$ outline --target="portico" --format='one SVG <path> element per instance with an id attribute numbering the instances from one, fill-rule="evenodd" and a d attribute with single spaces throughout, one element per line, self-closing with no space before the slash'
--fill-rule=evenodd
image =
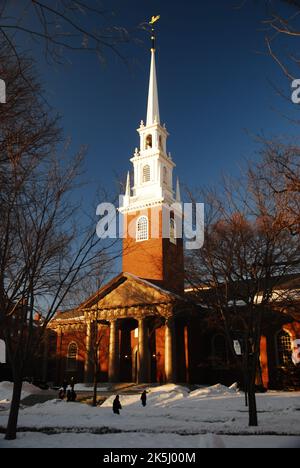
<path id="1" fill-rule="evenodd" d="M 122 274 L 96 296 L 84 305 L 84 313 L 87 322 L 86 333 L 86 345 L 87 353 L 91 353 L 91 323 L 106 323 L 107 333 L 109 337 L 108 352 L 108 380 L 113 383 L 122 380 L 140 383 L 148 383 L 159 379 L 169 382 L 174 382 L 176 374 L 174 356 L 176 338 L 175 333 L 175 321 L 174 308 L 180 298 L 173 294 L 129 274 Z M 88 380 L 89 371 L 87 361 L 85 367 L 85 380 Z M 127 297 L 128 301 L 123 300 Z"/>

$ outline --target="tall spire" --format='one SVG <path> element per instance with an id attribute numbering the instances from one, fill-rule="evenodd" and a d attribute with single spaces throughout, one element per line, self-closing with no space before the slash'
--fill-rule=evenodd
<path id="1" fill-rule="evenodd" d="M 159 102 L 158 97 L 157 78 L 156 74 L 155 51 L 155 36 L 153 28 L 152 33 L 151 41 L 152 39 L 151 58 L 150 78 L 149 83 L 148 103 L 147 112 L 147 117 L 146 126 L 150 126 L 156 123 L 160 124 Z"/>
<path id="2" fill-rule="evenodd" d="M 130 174 L 128 170 L 127 176 L 126 187 L 125 196 L 130 197 L 131 192 L 130 187 Z"/>
<path id="3" fill-rule="evenodd" d="M 177 178 L 176 189 L 176 201 L 177 203 L 181 203 L 181 198 L 180 187 L 179 178 Z"/>

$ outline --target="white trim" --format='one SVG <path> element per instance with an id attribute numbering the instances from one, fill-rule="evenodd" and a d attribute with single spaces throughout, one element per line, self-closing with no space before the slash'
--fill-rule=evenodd
<path id="1" fill-rule="evenodd" d="M 150 164 L 146 163 L 142 168 L 142 184 L 146 184 L 150 182 L 151 182 L 151 168 Z"/>

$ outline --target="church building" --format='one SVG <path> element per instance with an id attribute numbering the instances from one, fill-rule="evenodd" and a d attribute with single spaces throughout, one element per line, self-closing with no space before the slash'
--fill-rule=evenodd
<path id="1" fill-rule="evenodd" d="M 174 195 L 173 171 L 176 165 L 167 151 L 168 132 L 165 125 L 161 124 L 159 106 L 155 58 L 154 39 L 151 51 L 151 64 L 146 124 L 142 121 L 138 130 L 140 138 L 140 148 L 136 150 L 131 160 L 134 175 L 132 188 L 128 171 L 126 190 L 120 210 L 124 220 L 123 258 L 123 273 L 112 280 L 76 310 L 57 314 L 49 326 L 57 338 L 55 349 L 56 357 L 55 373 L 58 380 L 76 371 L 76 380 L 91 381 L 95 348 L 98 336 L 101 342 L 98 347 L 100 380 L 115 382 L 172 382 L 178 379 L 185 383 L 188 379 L 189 365 L 188 318 L 191 307 L 184 296 L 184 274 L 183 239 L 176 237 L 176 222 L 180 223 L 180 209 L 181 205 L 179 181 Z"/>
<path id="2" fill-rule="evenodd" d="M 151 62 L 146 122 L 142 121 L 138 130 L 140 144 L 130 161 L 133 166 L 133 181 L 128 173 L 125 193 L 120 211 L 124 220 L 122 272 L 74 310 L 58 313 L 48 326 L 48 380 L 60 383 L 73 377 L 78 382 L 92 382 L 96 368 L 98 382 L 114 382 L 161 383 L 172 382 L 206 384 L 218 383 L 231 384 L 241 377 L 230 361 L 225 338 L 221 327 L 208 330 L 202 323 L 203 310 L 190 299 L 190 291 L 185 290 L 183 241 L 181 234 L 181 199 L 179 182 L 174 183 L 173 176 L 175 164 L 167 149 L 169 133 L 160 116 L 156 69 L 155 41 L 153 40 L 151 52 Z M 283 323 L 279 320 L 274 329 L 267 330 L 261 344 L 262 379 L 265 387 L 275 386 L 276 380 L 274 372 L 288 361 L 288 348 L 296 332 L 284 331 Z"/>

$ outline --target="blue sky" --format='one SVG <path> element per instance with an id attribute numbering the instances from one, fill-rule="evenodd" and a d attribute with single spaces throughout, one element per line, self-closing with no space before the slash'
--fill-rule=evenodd
<path id="1" fill-rule="evenodd" d="M 259 148 L 254 137 L 262 133 L 268 137 L 297 135 L 298 131 L 284 116 L 290 116 L 298 110 L 292 103 L 286 102 L 277 94 L 270 82 L 276 83 L 289 95 L 289 84 L 277 66 L 266 53 L 263 34 L 260 21 L 266 17 L 263 2 L 250 2 L 243 9 L 234 9 L 240 0 L 197 1 L 155 0 L 103 0 L 103 4 L 116 13 L 108 21 L 132 30 L 140 23 L 155 14 L 161 14 L 158 38 L 157 63 L 161 117 L 171 134 L 168 147 L 177 165 L 176 173 L 183 183 L 196 187 L 217 184 L 223 173 L 237 174 L 245 158 L 255 158 L 255 153 Z M 141 119 L 145 119 L 150 58 L 149 45 L 145 35 L 145 44 L 132 44 L 122 47 L 121 51 L 128 61 L 128 65 L 111 53 L 106 53 L 106 65 L 101 65 L 95 56 L 80 54 L 71 55 L 71 64 L 63 66 L 48 66 L 41 56 L 37 54 L 39 70 L 45 83 L 48 101 L 60 112 L 66 135 L 72 137 L 74 148 L 86 143 L 89 147 L 86 165 L 86 178 L 90 184 L 82 189 L 82 196 L 88 205 L 94 197 L 97 183 L 113 191 L 117 175 L 123 176 L 130 167 L 129 159 L 138 143 L 137 128 Z"/>

